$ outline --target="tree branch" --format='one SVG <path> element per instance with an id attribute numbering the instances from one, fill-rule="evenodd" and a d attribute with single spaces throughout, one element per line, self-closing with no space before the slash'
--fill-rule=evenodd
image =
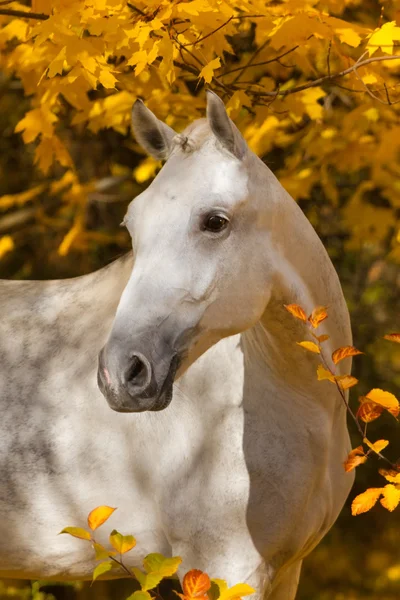
<path id="1" fill-rule="evenodd" d="M 39 20 L 47 20 L 50 16 L 43 13 L 35 13 L 15 10 L 9 9 L 0 9 L 0 15 L 9 16 L 13 16 L 23 18 L 27 18 Z"/>

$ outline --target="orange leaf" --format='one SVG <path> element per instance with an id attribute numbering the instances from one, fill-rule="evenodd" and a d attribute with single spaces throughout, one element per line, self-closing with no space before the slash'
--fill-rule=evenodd
<path id="1" fill-rule="evenodd" d="M 326 380 L 333 382 L 335 381 L 335 376 L 327 369 L 321 364 L 317 366 L 317 378 L 319 381 Z"/>
<path id="2" fill-rule="evenodd" d="M 319 336 L 315 336 L 317 340 L 321 343 L 329 339 L 330 336 L 325 334 Z"/>
<path id="3" fill-rule="evenodd" d="M 357 349 L 353 346 L 343 346 L 345 347 L 341 347 L 334 351 L 332 355 L 332 359 L 335 365 L 339 363 L 342 360 L 348 357 L 353 356 L 360 354 L 364 354 L 362 352 Z"/>
<path id="4" fill-rule="evenodd" d="M 303 322 L 307 322 L 307 317 L 305 311 L 299 305 L 295 304 L 292 304 L 288 305 L 284 305 L 285 309 L 289 312 L 295 317 L 303 321 Z"/>
<path id="5" fill-rule="evenodd" d="M 116 509 L 108 506 L 99 506 L 91 511 L 88 516 L 88 524 L 90 528 L 94 531 L 106 521 Z"/>
<path id="6" fill-rule="evenodd" d="M 184 576 L 182 585 L 183 589 L 184 595 L 187 600 L 197 598 L 203 597 L 211 587 L 211 582 L 209 576 L 205 573 L 201 571 L 196 569 L 192 569 Z"/>
<path id="7" fill-rule="evenodd" d="M 352 387 L 358 383 L 358 379 L 352 376 L 348 375 L 342 375 L 340 376 L 335 376 L 335 379 L 339 384 L 342 389 L 345 390 Z"/>
<path id="8" fill-rule="evenodd" d="M 301 342 L 295 342 L 299 345 L 311 352 L 320 354 L 320 350 L 318 346 L 318 345 L 313 342 L 307 341 L 303 341 Z"/>
<path id="9" fill-rule="evenodd" d="M 390 444 L 387 440 L 379 440 L 374 443 L 372 443 L 366 438 L 364 438 L 363 441 L 370 449 L 377 453 L 379 453 Z"/>
<path id="10" fill-rule="evenodd" d="M 380 389 L 372 389 L 366 396 L 370 401 L 374 402 L 379 405 L 388 410 L 392 415 L 396 417 L 399 415 L 400 409 L 399 401 L 397 399 L 392 393 L 384 391 Z"/>
<path id="11" fill-rule="evenodd" d="M 383 498 L 381 498 L 380 502 L 385 508 L 391 512 L 397 507 L 400 501 L 400 490 L 393 485 L 389 484 L 384 487 L 382 492 Z"/>
<path id="12" fill-rule="evenodd" d="M 374 506 L 383 492 L 383 488 L 369 488 L 363 493 L 355 497 L 353 501 L 351 507 L 353 517 L 354 516 L 367 512 Z"/>
<path id="13" fill-rule="evenodd" d="M 360 445 L 349 453 L 348 457 L 344 463 L 344 468 L 347 473 L 352 470 L 361 464 L 366 463 L 367 457 L 364 452 L 363 447 Z"/>
<path id="14" fill-rule="evenodd" d="M 400 343 L 400 333 L 392 333 L 384 336 L 384 339 L 395 342 Z"/>
<path id="15" fill-rule="evenodd" d="M 361 397 L 358 399 L 362 402 L 357 412 L 357 417 L 361 418 L 363 422 L 368 423 L 373 421 L 377 419 L 383 412 L 384 408 L 378 405 L 373 402 L 369 402 L 368 400 L 362 401 L 362 399 L 366 397 Z"/>
<path id="16" fill-rule="evenodd" d="M 313 328 L 317 328 L 321 323 L 323 321 L 328 317 L 328 314 L 326 310 L 328 308 L 325 306 L 318 306 L 313 310 L 311 314 L 308 318 L 308 320 L 311 324 Z"/>

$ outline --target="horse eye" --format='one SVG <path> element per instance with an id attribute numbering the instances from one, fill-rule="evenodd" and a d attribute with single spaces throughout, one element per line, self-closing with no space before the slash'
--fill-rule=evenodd
<path id="1" fill-rule="evenodd" d="M 214 214 L 207 217 L 204 222 L 204 229 L 216 233 L 221 231 L 226 228 L 229 222 L 226 218 L 219 215 Z"/>

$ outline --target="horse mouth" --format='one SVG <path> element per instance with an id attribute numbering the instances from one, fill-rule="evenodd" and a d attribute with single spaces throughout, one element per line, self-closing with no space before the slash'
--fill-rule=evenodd
<path id="1" fill-rule="evenodd" d="M 180 359 L 178 355 L 179 354 L 175 354 L 171 361 L 169 370 L 165 379 L 161 387 L 160 393 L 156 399 L 155 403 L 153 405 L 149 410 L 154 411 L 159 411 L 163 410 L 171 403 L 173 395 L 173 385 L 176 373 L 180 364 Z"/>

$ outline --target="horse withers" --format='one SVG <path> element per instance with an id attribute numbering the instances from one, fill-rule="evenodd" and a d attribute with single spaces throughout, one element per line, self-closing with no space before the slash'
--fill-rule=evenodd
<path id="1" fill-rule="evenodd" d="M 257 590 L 257 599 L 294 600 L 302 561 L 335 522 L 352 485 L 353 475 L 344 472 L 342 464 L 350 448 L 345 409 L 334 385 L 316 380 L 316 358 L 294 343 L 304 337 L 303 324 L 294 320 L 282 305 L 296 302 L 310 312 L 317 305 L 330 305 L 330 318 L 320 325 L 328 351 L 352 343 L 348 313 L 335 269 L 311 225 L 265 164 L 252 153 L 215 94 L 207 92 L 207 118 L 195 121 L 180 135 L 159 120 L 138 100 L 131 113 L 136 139 L 151 156 L 167 161 L 150 186 L 130 204 L 124 222 L 132 237 L 133 253 L 90 275 L 63 281 L 33 282 L 0 282 L 1 427 L 0 440 L 0 577 L 89 579 L 95 563 L 89 546 L 77 539 L 56 535 L 65 525 L 85 525 L 85 515 L 100 503 L 119 507 L 112 517 L 112 526 L 139 539 L 136 548 L 126 556 L 127 566 L 140 566 L 143 555 L 152 552 L 183 556 L 182 573 L 194 567 L 232 583 L 247 582 Z M 350 358 L 338 364 L 339 373 L 349 373 Z M 99 542 L 105 541 L 107 532 L 99 529 Z"/>

